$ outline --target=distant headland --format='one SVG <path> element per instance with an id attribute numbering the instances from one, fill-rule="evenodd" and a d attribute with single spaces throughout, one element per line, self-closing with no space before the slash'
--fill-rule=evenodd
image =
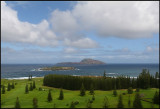
<path id="1" fill-rule="evenodd" d="M 107 64 L 101 61 L 87 58 L 88 59 L 84 59 L 79 62 L 64 62 L 58 63 L 55 65 L 102 65 Z"/>

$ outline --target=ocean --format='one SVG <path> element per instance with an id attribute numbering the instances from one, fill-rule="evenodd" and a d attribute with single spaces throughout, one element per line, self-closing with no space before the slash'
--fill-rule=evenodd
<path id="1" fill-rule="evenodd" d="M 55 64 L 1 64 L 1 78 L 12 79 L 27 79 L 29 75 L 32 75 L 33 79 L 35 77 L 42 77 L 48 74 L 52 74 L 69 75 L 78 76 L 82 75 L 99 76 L 103 76 L 104 70 L 106 71 L 106 75 L 111 77 L 115 76 L 114 77 L 122 75 L 127 76 L 133 77 L 137 77 L 142 71 L 144 68 L 149 70 L 150 72 L 150 74 L 155 75 L 156 72 L 159 72 L 159 64 L 113 64 L 99 65 L 95 65 L 89 66 L 91 65 L 76 66 L 72 66 L 76 68 L 76 70 L 72 70 L 56 71 L 43 71 L 39 70 L 39 68 L 46 67 L 50 67 L 54 65 Z"/>

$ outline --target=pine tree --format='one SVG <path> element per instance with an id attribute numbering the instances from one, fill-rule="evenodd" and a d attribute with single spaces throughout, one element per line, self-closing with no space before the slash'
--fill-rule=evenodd
<path id="1" fill-rule="evenodd" d="M 92 104 L 89 98 L 86 106 L 88 108 L 92 108 Z"/>
<path id="2" fill-rule="evenodd" d="M 117 89 L 113 90 L 113 94 L 116 98 L 117 94 L 117 91 L 115 90 Z"/>
<path id="3" fill-rule="evenodd" d="M 31 81 L 32 79 L 32 74 L 31 76 Z"/>
<path id="4" fill-rule="evenodd" d="M 61 89 L 60 91 L 59 100 L 63 100 L 64 99 L 63 90 Z"/>
<path id="5" fill-rule="evenodd" d="M 48 98 L 48 102 L 51 102 L 52 100 L 51 90 L 49 90 L 48 96 L 47 100 Z"/>
<path id="6" fill-rule="evenodd" d="M 157 91 L 156 91 L 154 96 L 153 99 L 153 103 L 155 104 L 159 104 L 159 95 Z"/>
<path id="7" fill-rule="evenodd" d="M 129 108 L 131 104 L 130 96 L 129 94 L 128 105 Z"/>
<path id="8" fill-rule="evenodd" d="M 72 101 L 70 105 L 70 108 L 75 108 L 75 103 Z"/>
<path id="9" fill-rule="evenodd" d="M 8 83 L 8 86 L 7 91 L 10 91 L 11 89 L 10 83 Z"/>
<path id="10" fill-rule="evenodd" d="M 134 102 L 133 103 L 133 107 L 138 109 L 143 108 L 141 103 L 139 93 L 136 93 Z"/>
<path id="11" fill-rule="evenodd" d="M 90 86 L 90 94 L 93 95 L 94 93 L 94 88 L 92 83 Z"/>
<path id="12" fill-rule="evenodd" d="M 123 108 L 124 106 L 122 102 L 122 95 L 120 93 L 119 98 L 117 108 Z"/>
<path id="13" fill-rule="evenodd" d="M 19 98 L 17 97 L 15 105 L 15 108 L 20 108 Z"/>
<path id="14" fill-rule="evenodd" d="M 103 103 L 103 108 L 109 108 L 109 102 L 107 97 L 105 96 Z"/>
<path id="15" fill-rule="evenodd" d="M 12 89 L 16 88 L 14 86 L 14 82 L 12 82 Z"/>
<path id="16" fill-rule="evenodd" d="M 84 96 L 85 94 L 85 89 L 83 83 L 82 84 L 80 91 L 80 96 Z"/>
<path id="17" fill-rule="evenodd" d="M 30 81 L 31 80 L 30 75 L 29 76 L 28 80 Z"/>
<path id="18" fill-rule="evenodd" d="M 128 94 L 132 94 L 133 92 L 133 91 L 132 87 L 129 87 L 128 90 Z"/>
<path id="19" fill-rule="evenodd" d="M 93 93 L 92 100 L 95 100 L 95 97 Z"/>
<path id="20" fill-rule="evenodd" d="M 3 84 L 2 90 L 2 94 L 5 94 L 5 86 Z"/>
<path id="21" fill-rule="evenodd" d="M 30 91 L 34 90 L 33 89 L 32 83 L 30 83 Z"/>
<path id="22" fill-rule="evenodd" d="M 28 84 L 26 84 L 25 91 L 26 94 L 29 93 L 28 86 Z"/>
<path id="23" fill-rule="evenodd" d="M 37 108 L 38 106 L 38 99 L 37 98 L 33 98 L 33 108 Z"/>
<path id="24" fill-rule="evenodd" d="M 35 89 L 36 88 L 35 81 L 33 81 L 33 89 Z"/>

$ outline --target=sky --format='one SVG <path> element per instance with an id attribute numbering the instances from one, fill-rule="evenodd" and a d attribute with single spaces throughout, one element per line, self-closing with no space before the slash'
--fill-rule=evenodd
<path id="1" fill-rule="evenodd" d="M 52 64 L 60 62 L 78 62 L 85 58 L 90 58 L 102 61 L 108 63 L 159 63 L 159 1 L 1 1 L 1 64 Z"/>

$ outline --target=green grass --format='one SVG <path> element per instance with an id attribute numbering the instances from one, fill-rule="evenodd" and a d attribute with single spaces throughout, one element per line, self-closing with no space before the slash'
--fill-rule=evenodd
<path id="1" fill-rule="evenodd" d="M 46 87 L 47 86 L 42 86 L 43 80 L 43 78 L 35 78 L 32 80 L 35 80 L 36 84 L 36 89 L 32 90 L 34 91 L 29 91 L 29 94 L 25 94 L 25 89 L 26 83 L 29 83 L 33 81 L 23 80 L 11 80 L 1 79 L 1 83 L 3 86 L 3 84 L 7 87 L 8 82 L 12 83 L 12 81 L 16 82 L 15 89 L 11 89 L 11 91 L 7 91 L 7 89 L 5 94 L 1 94 L 1 107 L 4 108 L 14 108 L 16 97 L 19 97 L 21 108 L 31 108 L 33 107 L 32 103 L 32 99 L 35 97 L 37 97 L 38 101 L 38 107 L 41 108 L 53 108 L 54 104 L 56 104 L 56 108 L 69 108 L 70 103 L 73 101 L 79 101 L 79 104 L 75 106 L 78 108 L 86 108 L 87 101 L 92 98 L 92 95 L 89 94 L 89 91 L 86 91 L 86 95 L 82 97 L 80 96 L 79 95 L 80 91 L 79 90 L 75 91 L 65 90 L 63 89 L 64 96 L 64 100 L 58 100 L 60 89 L 56 88 Z M 116 108 L 117 106 L 118 100 L 118 96 L 116 97 L 113 96 L 113 91 L 106 91 L 96 90 L 95 93 L 95 101 L 93 101 L 92 106 L 92 108 L 101 108 L 103 104 L 104 97 L 106 96 L 108 99 L 110 104 L 110 108 Z M 153 96 L 156 90 L 159 90 L 157 89 L 154 88 L 145 90 L 140 89 L 140 94 L 144 94 L 144 98 L 153 98 Z M 125 108 L 128 108 L 128 98 L 129 94 L 127 94 L 127 89 L 123 89 L 121 90 L 117 90 L 117 94 L 126 93 L 126 95 L 124 95 L 122 96 L 123 102 Z M 48 90 L 51 89 L 53 90 L 51 91 L 53 100 L 52 102 L 47 102 Z M 144 108 L 151 108 L 151 103 L 143 101 L 141 101 Z M 134 96 L 136 92 L 134 91 L 132 95 L 131 93 L 131 108 L 132 108 L 134 97 Z M 43 87 L 41 88 L 46 90 L 44 91 L 39 91 L 38 88 L 41 87 Z M 154 104 L 154 108 L 159 108 L 159 105 Z M 68 106 L 66 105 L 69 104 Z"/>

